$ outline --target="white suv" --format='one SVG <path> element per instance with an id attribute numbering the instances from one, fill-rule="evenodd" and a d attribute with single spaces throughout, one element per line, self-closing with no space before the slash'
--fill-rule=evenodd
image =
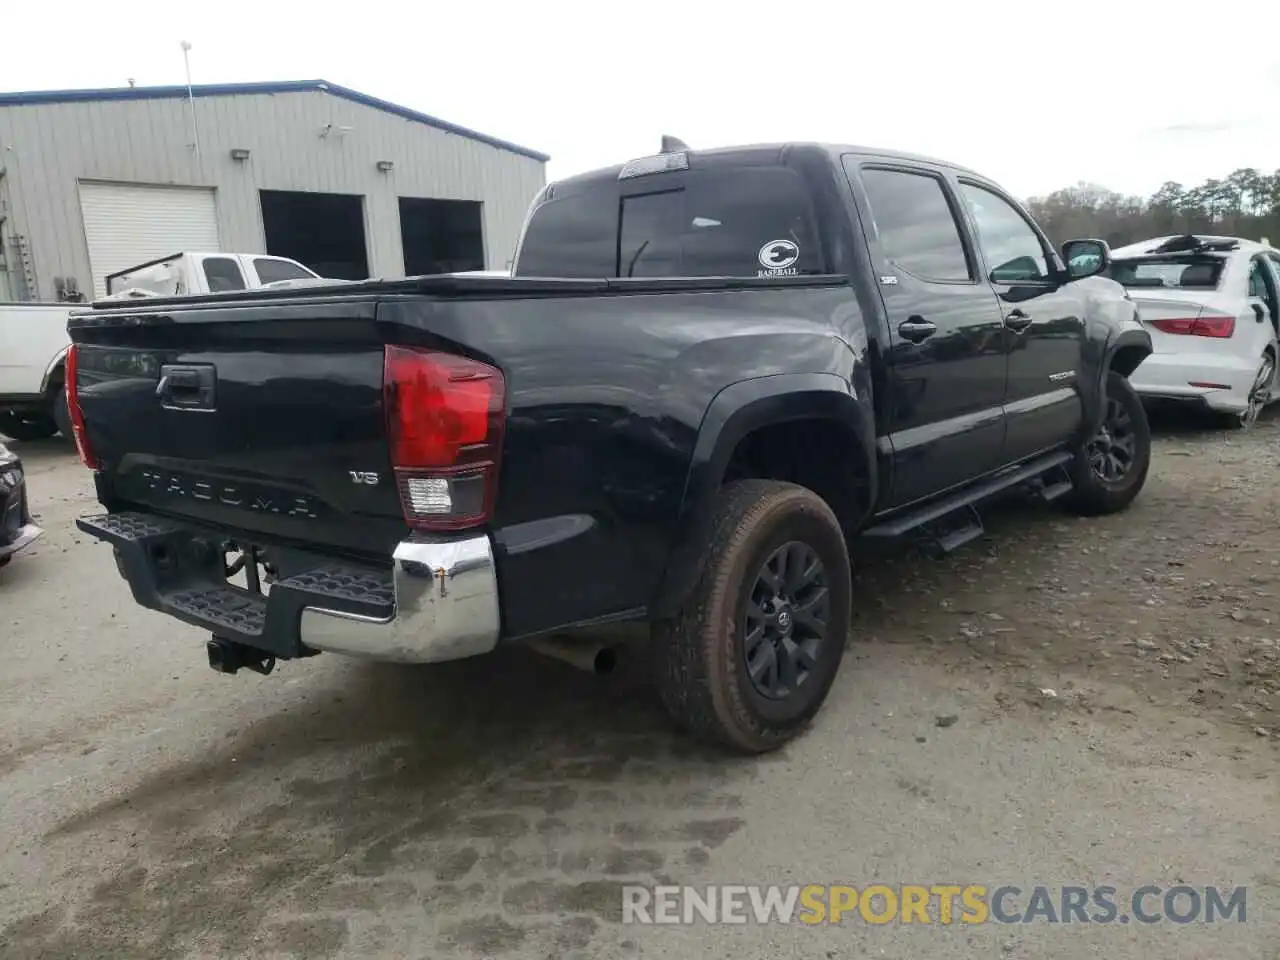
<path id="1" fill-rule="evenodd" d="M 1108 275 L 1125 286 L 1137 304 L 1139 317 L 1150 333 L 1154 351 L 1129 378 L 1143 398 L 1191 401 L 1228 415 L 1231 422 L 1249 425 L 1273 395 L 1277 370 L 1277 325 L 1280 320 L 1280 252 L 1267 244 L 1231 237 L 1182 235 L 1145 240 L 1112 251 Z"/>

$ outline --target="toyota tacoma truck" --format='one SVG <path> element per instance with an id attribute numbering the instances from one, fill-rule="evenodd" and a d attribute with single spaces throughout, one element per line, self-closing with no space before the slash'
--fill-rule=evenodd
<path id="1" fill-rule="evenodd" d="M 645 624 L 654 679 L 667 708 L 688 731 L 747 754 L 775 749 L 801 732 L 826 700 L 843 655 L 855 596 L 848 547 L 852 537 L 914 537 L 947 551 L 982 533 L 979 505 L 1016 490 L 1092 515 L 1125 509 L 1145 485 L 1151 449 L 1146 418 L 1127 378 L 1152 350 L 1124 288 L 1098 274 L 1109 262 L 1105 243 L 1072 240 L 1059 255 L 1023 208 L 990 179 L 948 163 L 897 153 L 813 143 L 690 151 L 680 144 L 659 154 L 549 184 L 532 202 L 509 277 L 438 276 L 366 281 L 326 288 L 94 305 L 69 319 L 68 406 L 82 461 L 93 470 L 102 511 L 78 520 L 79 528 L 108 543 L 137 603 L 209 631 L 209 663 L 224 672 L 327 652 L 402 662 L 433 662 L 480 655 L 510 644 L 543 645 L 627 620 Z"/>

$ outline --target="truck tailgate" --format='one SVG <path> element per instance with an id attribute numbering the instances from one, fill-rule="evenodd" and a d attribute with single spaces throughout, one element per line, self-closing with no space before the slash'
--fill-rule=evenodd
<path id="1" fill-rule="evenodd" d="M 372 298 L 305 302 L 197 305 L 96 313 L 72 321 L 78 398 L 88 445 L 100 463 L 99 489 L 112 501 L 274 540 L 384 557 L 407 530 L 389 461 L 382 408 L 383 346 L 376 321 L 377 300 Z"/>

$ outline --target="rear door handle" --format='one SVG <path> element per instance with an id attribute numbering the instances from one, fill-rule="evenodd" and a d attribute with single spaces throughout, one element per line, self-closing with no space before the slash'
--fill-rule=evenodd
<path id="1" fill-rule="evenodd" d="M 1032 324 L 1032 317 L 1019 308 L 1014 308 L 1005 318 L 1005 327 L 1016 332 L 1020 332 Z"/>
<path id="2" fill-rule="evenodd" d="M 937 333 L 937 325 L 917 316 L 912 316 L 898 326 L 898 332 L 904 339 L 914 343 L 920 343 Z"/>

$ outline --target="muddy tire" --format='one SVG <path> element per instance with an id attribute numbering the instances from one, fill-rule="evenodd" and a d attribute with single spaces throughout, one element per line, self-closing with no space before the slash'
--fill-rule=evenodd
<path id="1" fill-rule="evenodd" d="M 1128 507 L 1143 488 L 1149 469 L 1151 453 L 1151 434 L 1145 410 L 1138 395 L 1126 377 L 1111 370 L 1106 377 L 1104 403 L 1106 407 L 1103 422 L 1097 433 L 1077 450 L 1069 468 L 1074 489 L 1064 499 L 1066 508 L 1080 515 L 1104 515 L 1118 512 Z"/>
<path id="2" fill-rule="evenodd" d="M 719 492 L 708 557 L 699 581 L 674 617 L 653 625 L 653 647 L 656 684 L 664 704 L 678 724 L 697 737 L 740 753 L 757 754 L 777 749 L 803 732 L 824 703 L 842 660 L 850 619 L 851 593 L 849 556 L 839 523 L 827 503 L 805 487 L 775 481 L 747 480 L 728 484 Z"/>

